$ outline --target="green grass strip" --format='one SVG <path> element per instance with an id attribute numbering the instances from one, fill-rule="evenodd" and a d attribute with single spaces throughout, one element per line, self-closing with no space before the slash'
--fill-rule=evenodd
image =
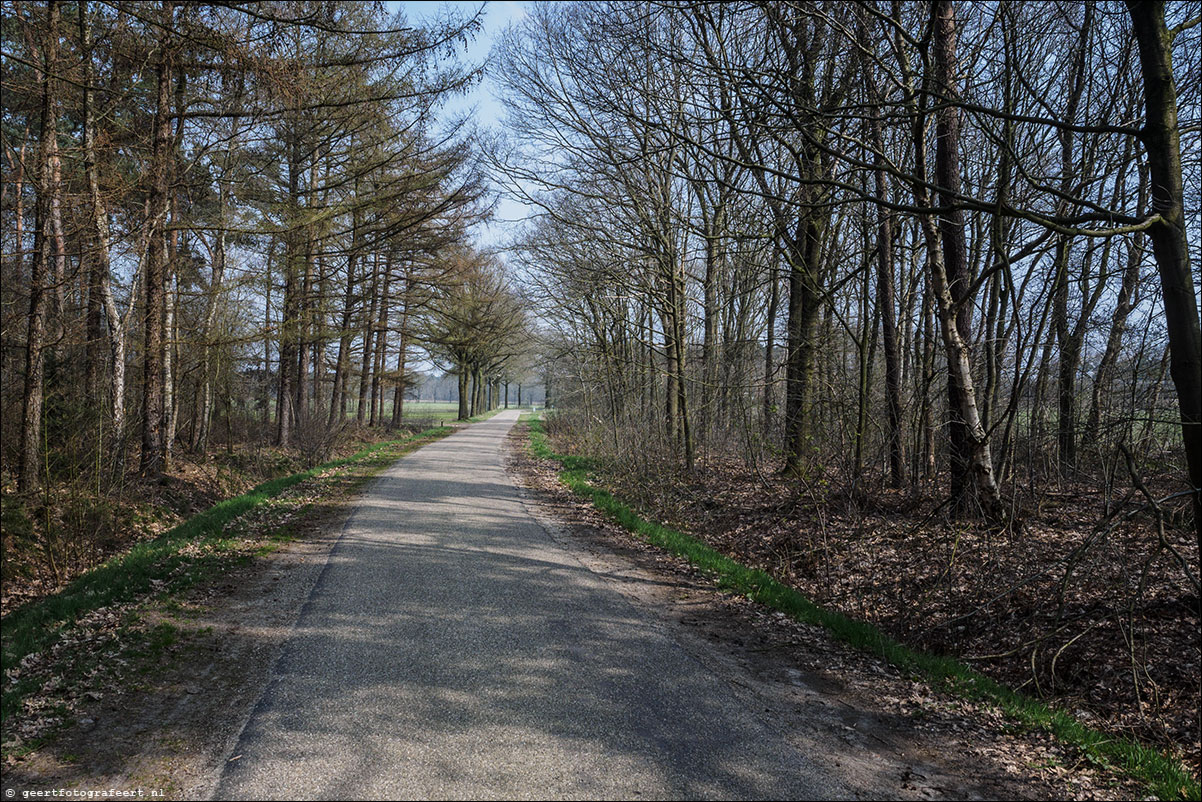
<path id="1" fill-rule="evenodd" d="M 591 500 L 595 507 L 644 540 L 681 557 L 713 575 L 719 586 L 784 613 L 801 622 L 822 626 L 843 642 L 885 660 L 904 671 L 931 681 L 933 685 L 971 700 L 992 703 L 1017 723 L 1029 728 L 1047 731 L 1063 742 L 1081 749 L 1087 760 L 1101 766 L 1115 767 L 1144 783 L 1160 800 L 1200 799 L 1200 785 L 1180 762 L 1132 740 L 1113 737 L 1088 727 L 1063 711 L 1051 709 L 1041 701 L 1020 694 L 952 658 L 914 650 L 891 638 L 872 625 L 819 606 L 794 589 L 778 581 L 765 572 L 742 564 L 695 538 L 642 517 L 607 491 L 588 483 L 589 459 L 554 453 L 539 419 L 529 419 L 531 452 L 538 458 L 558 461 L 564 468 L 558 478 L 576 494 Z"/>
<path id="2" fill-rule="evenodd" d="M 155 539 L 142 542 L 78 577 L 58 593 L 24 605 L 3 618 L 2 668 L 6 670 L 28 655 L 49 647 L 82 615 L 102 607 L 135 599 L 153 589 L 152 580 L 162 580 L 172 575 L 176 568 L 191 558 L 180 553 L 186 545 L 218 541 L 229 522 L 289 488 L 322 472 L 363 461 L 381 452 L 418 440 L 449 435 L 454 429 L 440 426 L 397 440 L 378 443 L 363 449 L 352 456 L 331 461 L 302 472 L 269 480 L 257 486 L 247 493 L 221 502 L 183 522 Z M 11 713 L 15 699 L 5 698 L 3 707 L 5 717 Z"/>

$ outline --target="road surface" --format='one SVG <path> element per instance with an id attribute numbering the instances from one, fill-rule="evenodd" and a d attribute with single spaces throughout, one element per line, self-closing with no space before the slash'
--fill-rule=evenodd
<path id="1" fill-rule="evenodd" d="M 740 701 L 728 681 L 713 674 L 675 642 L 670 631 L 589 570 L 530 515 L 501 464 L 505 437 L 519 414 L 511 410 L 406 456 L 369 486 L 348 522 L 226 764 L 214 798 L 532 798 L 744 798 L 748 799 L 841 798 L 853 795 L 837 778 L 827 776 Z"/>

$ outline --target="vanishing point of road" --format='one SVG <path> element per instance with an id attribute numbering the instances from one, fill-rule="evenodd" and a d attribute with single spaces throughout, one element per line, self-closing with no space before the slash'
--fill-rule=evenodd
<path id="1" fill-rule="evenodd" d="M 587 567 L 531 516 L 501 463 L 505 437 L 519 414 L 509 410 L 403 458 L 369 486 L 343 530 L 218 781 L 214 797 L 254 799 L 468 798 L 723 798 L 766 799 L 846 797 L 850 790 L 822 772 L 738 699 L 733 689 L 680 647 L 667 629 Z"/>

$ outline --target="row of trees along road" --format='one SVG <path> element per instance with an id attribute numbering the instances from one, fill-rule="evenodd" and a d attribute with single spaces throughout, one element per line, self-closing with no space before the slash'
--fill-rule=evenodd
<path id="1" fill-rule="evenodd" d="M 511 191 L 542 210 L 517 243 L 554 335 L 553 395 L 561 406 L 579 406 L 621 454 L 662 456 L 686 470 L 708 455 L 742 454 L 752 464 L 774 454 L 785 472 L 804 475 L 820 465 L 856 487 L 873 478 L 900 488 L 948 476 L 951 502 L 962 513 L 1006 521 L 1021 484 L 1108 476 L 1132 454 L 1141 471 L 1168 462 L 1177 505 L 1192 495 L 1194 516 L 1202 526 L 1202 376 L 1196 279 L 1199 199 L 1199 21 L 1194 4 L 1157 2 L 971 3 L 870 0 L 866 2 L 586 3 L 539 6 L 501 42 L 494 69 L 508 105 L 512 138 L 495 156 Z"/>
<path id="2" fill-rule="evenodd" d="M 228 447 L 269 433 L 278 445 L 313 447 L 352 419 L 362 425 L 398 425 L 416 362 L 432 355 L 480 389 L 516 371 L 525 323 L 519 306 L 494 264 L 470 249 L 468 228 L 487 213 L 484 184 L 470 125 L 439 120 L 440 108 L 479 78 L 454 56 L 479 27 L 479 18 L 416 27 L 368 2 L 278 2 L 215 4 L 152 2 L 50 2 L 3 3 L 3 422 L 3 468 L 21 493 L 77 478 L 101 489 L 123 481 L 129 468 L 156 480 L 184 450 L 202 455 L 217 436 Z M 470 391 L 465 417 L 486 402 L 483 391 Z"/>

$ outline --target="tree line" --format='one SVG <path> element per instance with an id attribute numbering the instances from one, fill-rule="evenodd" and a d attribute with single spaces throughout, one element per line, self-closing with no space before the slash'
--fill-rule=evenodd
<path id="1" fill-rule="evenodd" d="M 1133 455 L 1143 470 L 1170 464 L 1172 500 L 1192 499 L 1194 518 L 1202 523 L 1202 370 L 1196 278 L 1199 201 L 1200 18 L 1187 2 L 817 2 L 587 2 L 537 7 L 500 42 L 493 68 L 508 107 L 511 136 L 493 152 L 494 170 L 539 214 L 514 243 L 548 328 L 557 402 L 580 409 L 605 449 L 647 461 L 649 449 L 686 472 L 699 460 L 739 453 L 756 468 L 767 457 L 787 474 L 805 477 L 820 469 L 854 487 L 873 480 L 896 488 L 945 483 L 953 510 L 1001 523 L 1012 521 L 1019 486 L 1112 476 Z"/>
<path id="2" fill-rule="evenodd" d="M 131 470 L 151 481 L 161 477 L 181 451 L 203 455 L 212 445 L 269 439 L 282 446 L 310 447 L 349 424 L 396 427 L 417 366 L 430 360 L 460 376 L 462 418 L 482 410 L 520 369 L 527 327 L 518 298 L 496 259 L 473 249 L 470 228 L 488 215 L 490 203 L 471 120 L 448 118 L 444 107 L 480 78 L 457 54 L 479 30 L 480 16 L 415 25 L 368 2 L 47 2 L 3 3 L 3 344 L 3 469 L 22 493 L 80 475 L 117 483 Z"/>

